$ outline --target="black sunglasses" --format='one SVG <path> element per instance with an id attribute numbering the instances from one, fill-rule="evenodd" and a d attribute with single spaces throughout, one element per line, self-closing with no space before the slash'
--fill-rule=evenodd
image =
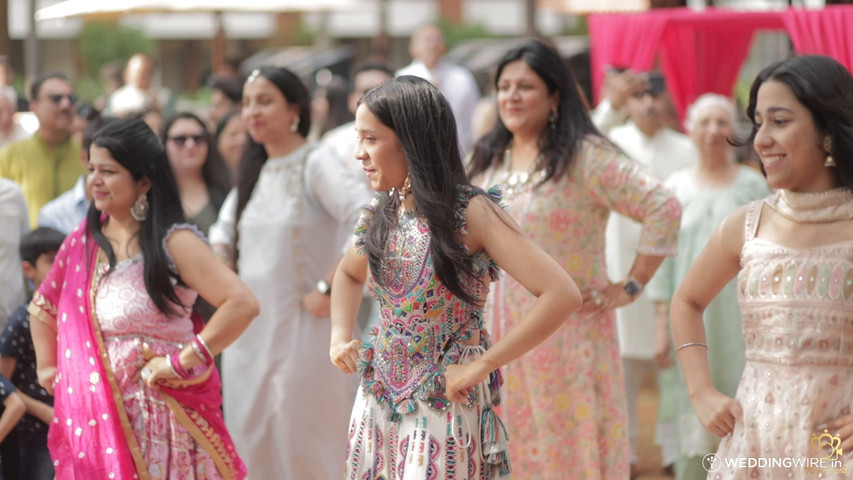
<path id="1" fill-rule="evenodd" d="M 192 139 L 195 145 L 207 145 L 207 137 L 204 135 L 198 134 L 200 135 L 177 135 L 169 137 L 168 140 L 172 141 L 179 148 L 184 146 L 188 139 Z"/>
<path id="2" fill-rule="evenodd" d="M 62 100 L 66 98 L 70 101 L 68 102 L 73 105 L 76 104 L 78 97 L 74 94 L 62 95 L 64 94 L 50 94 L 46 96 L 50 101 L 57 105 L 61 104 Z"/>

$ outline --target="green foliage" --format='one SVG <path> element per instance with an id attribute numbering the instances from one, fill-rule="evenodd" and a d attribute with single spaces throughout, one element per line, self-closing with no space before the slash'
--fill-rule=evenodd
<path id="1" fill-rule="evenodd" d="M 437 25 L 444 33 L 448 51 L 456 45 L 467 40 L 473 39 L 494 38 L 498 38 L 501 36 L 491 33 L 482 23 L 467 24 L 469 23 L 455 23 L 444 20 L 438 20 Z"/>
<path id="2" fill-rule="evenodd" d="M 79 40 L 81 55 L 85 64 L 85 69 L 90 75 L 95 76 L 102 65 L 110 61 L 118 60 L 124 62 L 128 60 L 134 53 L 145 53 L 151 55 L 155 50 L 155 42 L 138 30 L 120 26 L 107 22 L 87 22 L 84 26 Z"/>

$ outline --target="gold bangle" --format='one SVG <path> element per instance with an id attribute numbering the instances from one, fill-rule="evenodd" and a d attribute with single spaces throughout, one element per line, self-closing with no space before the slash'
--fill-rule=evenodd
<path id="1" fill-rule="evenodd" d="M 699 342 L 690 342 L 682 344 L 678 348 L 677 346 L 676 352 L 680 351 L 681 349 L 686 348 L 692 346 L 701 346 L 707 349 L 709 349 L 708 348 L 707 344 Z"/>

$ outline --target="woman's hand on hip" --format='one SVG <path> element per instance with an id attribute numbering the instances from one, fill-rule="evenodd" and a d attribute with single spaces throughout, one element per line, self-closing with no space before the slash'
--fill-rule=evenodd
<path id="1" fill-rule="evenodd" d="M 711 433 L 720 438 L 724 437 L 732 432 L 736 422 L 743 423 L 743 413 L 742 408 L 738 401 L 722 393 L 715 388 L 709 387 L 696 394 L 691 396 L 691 403 L 702 425 Z"/>
<path id="2" fill-rule="evenodd" d="M 305 295 L 302 300 L 302 305 L 309 314 L 316 318 L 328 318 L 330 314 L 331 297 L 313 289 L 312 291 Z"/>
<path id="3" fill-rule="evenodd" d="M 47 366 L 49 367 L 44 367 L 37 370 L 37 377 L 39 385 L 45 389 L 52 397 L 54 394 L 55 379 L 57 371 L 57 366 Z"/>
<path id="4" fill-rule="evenodd" d="M 585 290 L 583 294 L 583 301 L 582 306 L 579 310 L 580 313 L 595 314 L 602 313 L 606 311 L 621 307 L 630 303 L 634 300 L 625 290 L 621 283 L 611 283 L 603 288 L 591 289 Z"/>
<path id="5" fill-rule="evenodd" d="M 846 414 L 828 423 L 826 429 L 829 433 L 840 437 L 841 441 L 840 449 L 847 453 L 853 446 L 853 415 L 849 414 Z M 822 430 L 815 433 L 819 435 L 824 432 Z"/>
<path id="6" fill-rule="evenodd" d="M 332 342 L 330 346 L 330 361 L 345 374 L 355 373 L 359 354 L 358 349 L 361 344 L 360 340 L 355 340 L 345 341 L 341 340 Z"/>
<path id="7" fill-rule="evenodd" d="M 464 364 L 453 364 L 446 367 L 444 374 L 445 389 L 448 400 L 459 403 L 466 403 L 468 400 L 468 393 L 469 389 L 484 381 L 495 368 L 480 359 Z"/>

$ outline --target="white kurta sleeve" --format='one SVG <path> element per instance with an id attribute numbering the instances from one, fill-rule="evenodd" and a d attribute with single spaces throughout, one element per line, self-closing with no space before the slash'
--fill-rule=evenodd
<path id="1" fill-rule="evenodd" d="M 235 237 L 235 225 L 237 205 L 237 189 L 235 188 L 228 194 L 221 207 L 217 221 L 209 228 L 209 241 L 211 246 L 220 245 L 226 247 L 228 251 L 232 254 L 232 259 L 236 246 L 234 245 Z"/>

